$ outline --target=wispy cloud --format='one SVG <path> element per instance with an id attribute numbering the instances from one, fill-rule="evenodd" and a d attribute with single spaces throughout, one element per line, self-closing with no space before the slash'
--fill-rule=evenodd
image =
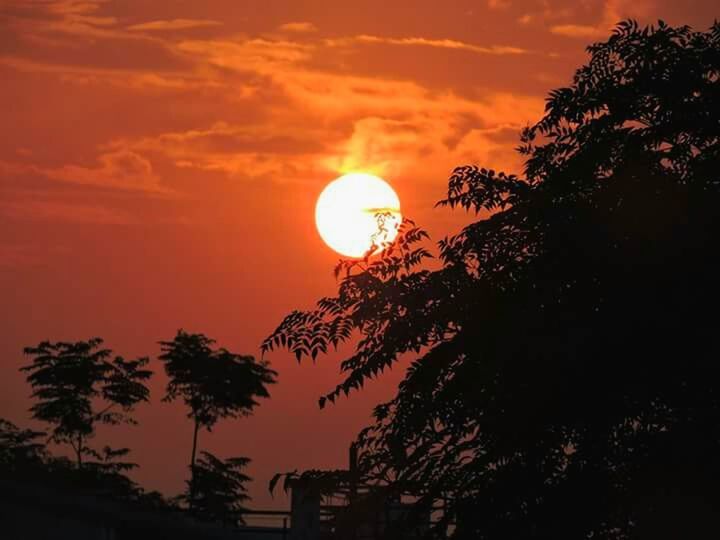
<path id="1" fill-rule="evenodd" d="M 68 164 L 57 167 L 44 167 L 39 165 L 4 161 L 0 161 L 0 173 L 6 176 L 18 176 L 33 174 L 62 182 L 129 191 L 135 191 L 152 194 L 169 194 L 170 190 L 161 184 L 149 161 L 137 153 L 132 151 L 120 149 L 102 154 L 98 157 L 96 166 L 85 166 L 74 164 Z"/>
<path id="2" fill-rule="evenodd" d="M 313 23 L 309 22 L 290 22 L 282 24 L 277 29 L 284 32 L 305 33 L 309 33 L 316 32 L 318 29 Z"/>
<path id="3" fill-rule="evenodd" d="M 57 245 L 33 244 L 12 244 L 0 243 L 0 269 L 18 268 L 32 266 L 44 266 L 49 264 L 51 257 L 66 253 L 68 249 Z M 3 203 L 0 203 L 0 216 L 3 212 Z"/>
<path id="4" fill-rule="evenodd" d="M 562 25 L 555 25 L 550 28 L 551 33 L 568 37 L 577 38 L 593 38 L 605 36 L 608 34 L 609 27 L 602 25 L 597 26 L 591 25 L 564 24 Z"/>
<path id="5" fill-rule="evenodd" d="M 569 37 L 586 39 L 607 37 L 611 29 L 619 22 L 624 19 L 631 18 L 639 18 L 647 16 L 653 10 L 653 4 L 651 0 L 604 0 L 602 6 L 600 21 L 594 24 L 574 24 L 576 23 L 554 25 L 550 27 L 550 32 L 555 34 Z"/>
<path id="6" fill-rule="evenodd" d="M 213 20 L 189 19 L 173 19 L 171 20 L 158 20 L 141 23 L 129 26 L 127 30 L 136 31 L 162 31 L 181 30 L 197 28 L 204 28 L 218 26 L 222 26 L 221 22 Z"/>
<path id="7" fill-rule="evenodd" d="M 485 55 L 510 55 L 525 54 L 530 52 L 523 48 L 513 46 L 499 45 L 482 46 L 451 39 L 432 39 L 420 37 L 412 37 L 396 38 L 362 34 L 351 38 L 331 39 L 326 41 L 330 46 L 347 45 L 352 43 L 379 44 L 398 46 L 415 46 L 454 50 L 462 50 Z"/>
<path id="8" fill-rule="evenodd" d="M 288 40 L 272 40 L 260 38 L 238 40 L 188 40 L 182 41 L 175 46 L 178 52 L 208 61 L 219 67 L 246 71 L 273 72 L 275 67 L 282 64 L 295 63 L 310 59 L 312 51 L 315 47 L 311 44 L 303 44 Z"/>
<path id="9" fill-rule="evenodd" d="M 138 153 L 168 160 L 179 168 L 218 172 L 250 178 L 261 177 L 301 180 L 328 176 L 351 168 L 361 168 L 379 173 L 398 173 L 414 169 L 420 160 L 436 162 L 439 174 L 443 175 L 455 163 L 490 155 L 498 167 L 516 165 L 511 143 L 506 153 L 499 154 L 493 140 L 508 130 L 516 134 L 522 126 L 538 117 L 542 111 L 542 99 L 516 93 L 485 90 L 476 97 L 462 97 L 451 91 L 432 90 L 415 81 L 394 78 L 356 75 L 330 70 L 316 62 L 329 49 L 371 44 L 405 47 L 432 47 L 447 51 L 458 50 L 485 55 L 521 55 L 525 49 L 502 46 L 479 46 L 460 41 L 419 38 L 385 38 L 369 34 L 345 38 L 299 42 L 288 39 L 252 38 L 183 40 L 173 45 L 179 53 L 193 59 L 199 72 L 214 73 L 210 68 L 221 68 L 223 77 L 233 73 L 249 78 L 263 77 L 259 104 L 265 103 L 263 123 L 243 125 L 225 121 L 182 131 L 169 131 L 153 136 L 121 139 L 110 145 L 109 149 L 125 148 Z M 470 149 L 471 142 L 482 141 L 482 148 Z M 498 126 L 503 126 L 501 131 L 492 131 Z"/>
<path id="10" fill-rule="evenodd" d="M 534 15 L 528 13 L 526 14 L 521 15 L 523 16 L 518 17 L 517 22 L 523 25 L 526 25 L 531 23 L 535 19 Z"/>
<path id="11" fill-rule="evenodd" d="M 118 17 L 101 13 L 101 9 L 111 5 L 107 0 L 60 0 L 54 1 L 14 0 L 15 9 L 9 12 L 0 22 L 15 30 L 26 39 L 49 43 L 53 42 L 67 46 L 78 46 L 78 38 L 89 40 L 118 40 L 151 41 L 155 38 L 135 32 L 129 32 L 121 26 Z"/>
<path id="12" fill-rule="evenodd" d="M 488 7 L 493 10 L 504 9 L 508 9 L 511 5 L 511 0 L 487 0 Z"/>
<path id="13" fill-rule="evenodd" d="M 125 212 L 97 205 L 45 200 L 35 200 L 33 201 L 22 201 L 0 202 L 0 215 L 6 218 L 28 221 L 57 221 L 66 223 L 112 225 L 134 225 L 143 223 L 143 221 Z M 12 257 L 14 263 L 26 263 L 32 261 L 32 253 L 19 249 L 8 249 L 5 254 Z M 4 251 L 0 246 L 0 256 Z"/>

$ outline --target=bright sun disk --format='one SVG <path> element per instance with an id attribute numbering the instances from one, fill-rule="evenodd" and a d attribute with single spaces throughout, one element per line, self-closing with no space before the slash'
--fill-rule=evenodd
<path id="1" fill-rule="evenodd" d="M 386 181 L 374 175 L 363 173 L 350 173 L 337 178 L 325 187 L 318 199 L 315 212 L 316 224 L 320 235 L 327 245 L 337 252 L 345 256 L 358 258 L 364 256 L 372 246 L 392 242 L 397 235 L 397 229 L 401 221 L 400 202 L 396 193 Z M 384 228 L 380 227 L 380 216 L 384 216 Z"/>

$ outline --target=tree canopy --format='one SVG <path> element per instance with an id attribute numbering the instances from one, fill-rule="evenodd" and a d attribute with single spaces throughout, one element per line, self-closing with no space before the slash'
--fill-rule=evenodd
<path id="1" fill-rule="evenodd" d="M 720 504 L 720 403 L 716 305 L 720 299 L 720 256 L 716 248 L 720 234 L 720 24 L 705 32 L 660 23 L 645 29 L 630 20 L 619 24 L 608 40 L 588 47 L 589 61 L 577 71 L 570 86 L 550 92 L 542 119 L 522 132 L 519 150 L 526 158 L 524 175 L 518 176 L 472 166 L 457 167 L 449 180 L 447 196 L 438 205 L 476 212 L 478 219 L 437 244 L 441 268 L 432 271 L 423 264 L 432 253 L 424 246 L 426 233 L 406 220 L 396 241 L 378 257 L 342 262 L 338 296 L 320 299 L 315 310 L 292 312 L 263 344 L 263 351 L 285 346 L 301 359 L 326 352 L 329 347 L 357 339 L 355 351 L 340 364 L 345 380 L 320 400 L 321 406 L 355 390 L 404 357 L 411 363 L 394 399 L 375 408 L 375 423 L 360 434 L 361 467 L 366 477 L 417 496 L 417 509 L 443 506 L 435 532 L 459 539 L 552 538 L 678 538 L 718 530 L 714 511 Z"/>
<path id="2" fill-rule="evenodd" d="M 211 464 L 211 454 L 205 454 L 205 473 L 199 472 L 196 466 L 198 432 L 201 427 L 211 431 L 218 420 L 250 415 L 258 403 L 257 399 L 270 397 L 267 386 L 276 382 L 277 373 L 271 369 L 266 361 L 256 361 L 252 356 L 235 354 L 223 348 L 214 348 L 215 341 L 202 334 L 192 334 L 180 329 L 173 340 L 160 342 L 162 353 L 159 357 L 164 363 L 169 380 L 164 401 L 182 399 L 188 408 L 187 416 L 194 421 L 194 430 L 190 464 L 191 474 L 189 493 L 186 498 L 192 510 L 193 502 L 193 483 L 197 474 L 205 474 L 205 487 L 211 479 L 222 479 L 217 475 L 209 475 L 214 469 L 207 469 Z"/>
<path id="3" fill-rule="evenodd" d="M 0 418 L 0 468 L 5 472 L 10 471 L 21 470 L 41 463 L 46 454 L 45 446 L 41 440 L 46 433 L 27 429 L 20 429 L 14 424 L 4 419 Z"/>
<path id="4" fill-rule="evenodd" d="M 181 398 L 188 408 L 188 416 L 197 422 L 201 426 L 210 430 L 219 419 L 249 415 L 258 404 L 257 398 L 266 398 L 270 396 L 266 386 L 275 382 L 276 372 L 268 368 L 268 362 L 257 362 L 251 355 L 239 355 L 222 348 L 213 348 L 215 341 L 202 334 L 193 334 L 180 330 L 173 340 L 161 342 L 162 354 L 158 357 L 163 361 L 169 379 L 164 400 L 169 401 Z"/>
<path id="5" fill-rule="evenodd" d="M 33 389 L 32 397 L 38 401 L 30 408 L 34 418 L 54 425 L 50 436 L 53 442 L 69 444 L 74 451 L 78 467 L 82 466 L 83 456 L 101 457 L 86 444 L 94 435 L 98 424 L 134 423 L 131 413 L 137 403 L 148 401 L 149 391 L 145 383 L 153 374 L 145 368 L 149 360 L 145 358 L 128 361 L 119 356 L 112 358 L 112 350 L 101 348 L 103 339 L 93 338 L 87 341 L 52 343 L 48 341 L 41 342 L 38 346 L 25 348 L 25 354 L 32 357 L 32 362 L 20 370 L 28 372 L 27 380 Z"/>
<path id="6" fill-rule="evenodd" d="M 242 513 L 247 510 L 242 504 L 250 498 L 247 493 L 246 485 L 251 479 L 243 471 L 251 461 L 247 457 L 237 457 L 222 459 L 206 451 L 202 451 L 199 458 L 195 464 L 194 476 L 192 480 L 187 482 L 187 489 L 180 499 L 189 505 L 194 516 L 201 520 L 221 523 L 226 526 L 235 526 L 244 523 Z"/>
<path id="7" fill-rule="evenodd" d="M 121 460 L 129 453 L 128 449 L 114 450 L 106 446 L 99 452 L 93 451 L 94 460 L 84 461 L 82 467 L 78 469 L 77 464 L 65 457 L 53 455 L 43 443 L 47 433 L 19 428 L 9 421 L 0 418 L 0 489 L 11 490 L 16 486 L 41 486 L 67 495 L 74 494 L 93 495 L 138 504 L 138 508 L 169 511 L 178 509 L 157 492 L 147 492 L 125 474 L 137 465 Z"/>

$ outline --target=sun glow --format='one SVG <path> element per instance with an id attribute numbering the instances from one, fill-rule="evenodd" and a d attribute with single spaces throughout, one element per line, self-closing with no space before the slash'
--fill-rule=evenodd
<path id="1" fill-rule="evenodd" d="M 338 178 L 326 186 L 317 201 L 315 213 L 316 225 L 320 235 L 327 245 L 340 254 L 350 257 L 363 257 L 373 245 L 380 246 L 375 253 L 381 251 L 382 245 L 393 241 L 397 235 L 397 230 L 402 218 L 399 198 L 390 185 L 379 177 L 364 173 L 349 173 Z"/>

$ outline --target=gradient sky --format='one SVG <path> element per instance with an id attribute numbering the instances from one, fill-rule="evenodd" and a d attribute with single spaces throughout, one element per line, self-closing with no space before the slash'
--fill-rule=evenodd
<path id="1" fill-rule="evenodd" d="M 521 164 L 513 150 L 520 128 L 540 118 L 547 90 L 568 83 L 574 69 L 585 60 L 585 44 L 601 38 L 622 17 L 707 28 L 718 14 L 716 1 L 631 0 L 367 0 L 360 2 L 305 0 L 0 0 L 0 328 L 0 415 L 26 427 L 29 390 L 17 368 L 24 362 L 21 349 L 44 339 L 71 340 L 100 336 L 120 355 L 157 355 L 159 339 L 170 339 L 178 328 L 205 333 L 235 352 L 258 354 L 259 343 L 292 308 L 305 308 L 337 288 L 331 270 L 338 257 L 323 244 L 314 228 L 313 204 L 326 183 L 349 169 L 373 172 L 387 178 L 399 194 L 403 212 L 440 238 L 469 218 L 434 208 L 453 166 L 472 163 L 519 173 Z M 223 423 L 211 434 L 201 434 L 201 446 L 224 456 L 249 455 L 256 508 L 285 503 L 270 500 L 266 483 L 275 471 L 345 465 L 348 442 L 368 421 L 372 405 L 389 397 L 401 374 L 400 369 L 351 398 L 319 412 L 316 398 L 339 382 L 337 355 L 299 366 L 282 351 L 269 356 L 281 379 L 253 418 Z M 165 378 L 156 362 L 152 403 L 137 410 L 141 426 L 100 431 L 97 444 L 129 445 L 141 467 L 135 477 L 147 487 L 174 494 L 181 489 L 189 457 L 192 427 L 180 405 L 160 404 Z"/>

